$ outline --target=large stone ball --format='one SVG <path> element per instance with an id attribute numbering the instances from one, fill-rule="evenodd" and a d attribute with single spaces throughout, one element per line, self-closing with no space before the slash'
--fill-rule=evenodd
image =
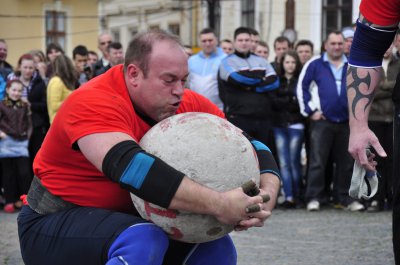
<path id="1" fill-rule="evenodd" d="M 140 142 L 140 146 L 149 153 L 158 157 L 196 182 L 219 191 L 227 191 L 239 187 L 252 178 L 259 182 L 259 170 L 257 157 L 251 144 L 239 129 L 226 120 L 211 114 L 191 112 L 172 116 L 158 123 L 144 135 Z M 145 201 L 132 194 L 132 200 L 142 218 L 150 220 L 167 232 L 171 238 L 184 242 L 197 243 L 206 242 L 220 238 L 233 230 L 233 226 L 222 224 L 213 216 L 174 210 L 166 209 Z"/>

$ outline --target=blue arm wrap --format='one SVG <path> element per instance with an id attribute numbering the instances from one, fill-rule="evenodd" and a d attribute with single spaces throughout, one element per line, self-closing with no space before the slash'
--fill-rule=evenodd
<path id="1" fill-rule="evenodd" d="M 280 179 L 280 173 L 276 162 L 270 150 L 266 145 L 261 142 L 254 139 L 249 135 L 246 132 L 242 131 L 242 134 L 249 140 L 256 152 L 259 164 L 260 172 L 260 174 L 267 173 L 271 173 L 275 175 Z"/>
<path id="2" fill-rule="evenodd" d="M 103 174 L 115 182 L 119 183 L 122 188 L 126 189 L 145 200 L 163 207 L 167 209 L 185 174 L 176 170 L 158 158 L 145 152 L 136 142 L 128 140 L 119 143 L 110 149 L 103 160 L 102 168 Z"/>
<path id="3" fill-rule="evenodd" d="M 373 28 L 357 21 L 357 26 L 351 48 L 350 52 L 349 65 L 358 67 L 362 67 L 371 68 L 378 67 L 382 65 L 382 59 L 384 54 L 390 46 L 394 38 L 397 29 L 389 30 L 385 30 Z"/>
<path id="4" fill-rule="evenodd" d="M 278 167 L 270 149 L 264 144 L 262 142 L 252 139 L 250 141 L 254 148 L 255 148 L 257 156 L 259 163 L 260 170 L 260 174 L 267 173 L 271 173 L 275 175 L 280 179 L 280 175 Z"/>

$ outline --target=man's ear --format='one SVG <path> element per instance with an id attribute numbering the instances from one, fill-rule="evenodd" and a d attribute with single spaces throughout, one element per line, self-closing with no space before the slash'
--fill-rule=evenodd
<path id="1" fill-rule="evenodd" d="M 129 64 L 126 71 L 129 78 L 133 78 L 136 79 L 139 75 L 141 71 L 139 67 L 137 65 L 133 64 Z"/>
<path id="2" fill-rule="evenodd" d="M 138 85 L 139 78 L 142 74 L 142 72 L 140 68 L 137 65 L 133 64 L 129 64 L 126 69 L 126 81 L 128 85 L 128 83 L 133 87 L 137 87 Z"/>

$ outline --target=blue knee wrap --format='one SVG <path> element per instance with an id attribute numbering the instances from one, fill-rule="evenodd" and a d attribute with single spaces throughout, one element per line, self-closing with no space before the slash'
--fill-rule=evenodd
<path id="1" fill-rule="evenodd" d="M 168 247 L 168 237 L 162 229 L 151 223 L 140 223 L 132 226 L 124 230 L 115 240 L 112 244 L 108 252 L 108 259 L 107 265 L 137 264 L 162 265 L 165 253 Z"/>
<path id="2" fill-rule="evenodd" d="M 229 235 L 216 240 L 196 245 L 186 259 L 184 264 L 191 265 L 213 264 L 224 265 L 236 265 L 237 261 L 237 255 L 235 247 Z"/>

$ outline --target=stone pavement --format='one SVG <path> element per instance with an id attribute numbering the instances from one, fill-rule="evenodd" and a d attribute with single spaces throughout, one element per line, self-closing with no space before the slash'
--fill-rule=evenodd
<path id="1" fill-rule="evenodd" d="M 275 210 L 272 217 L 268 220 L 263 228 L 253 228 L 246 232 L 232 233 L 232 237 L 237 247 L 238 255 L 238 265 L 334 265 L 394 265 L 391 237 L 391 213 L 387 211 L 376 213 L 353 213 L 342 210 L 327 209 L 317 212 L 309 213 L 302 209 L 289 211 Z M 6 214 L 0 210 L 0 265 L 18 265 L 23 264 L 19 251 L 16 222 L 17 214 Z"/>

